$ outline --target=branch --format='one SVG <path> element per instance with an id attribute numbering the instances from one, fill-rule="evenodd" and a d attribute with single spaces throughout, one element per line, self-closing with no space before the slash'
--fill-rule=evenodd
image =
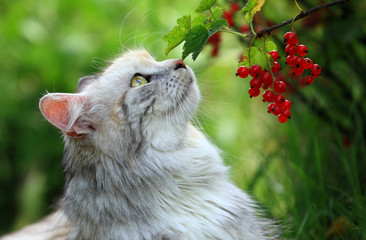
<path id="1" fill-rule="evenodd" d="M 312 8 L 306 11 L 302 11 L 295 17 L 283 22 L 264 29 L 256 33 L 256 36 L 257 38 L 262 37 L 262 36 L 267 34 L 268 35 L 274 30 L 283 26 L 290 24 L 307 16 L 321 9 L 329 7 L 334 5 L 346 3 L 346 2 L 350 0 L 336 0 L 334 1 L 325 3 L 318 6 Z"/>

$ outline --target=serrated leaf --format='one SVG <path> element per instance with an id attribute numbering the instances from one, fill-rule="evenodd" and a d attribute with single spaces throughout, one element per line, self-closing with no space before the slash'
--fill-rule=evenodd
<path id="1" fill-rule="evenodd" d="M 254 15 L 259 11 L 260 11 L 265 2 L 265 0 L 249 0 L 246 5 L 241 11 L 241 12 L 245 13 L 245 18 L 248 23 L 252 22 L 253 20 Z"/>
<path id="2" fill-rule="evenodd" d="M 207 29 L 202 25 L 197 25 L 190 30 L 186 36 L 184 46 L 183 44 L 183 49 L 182 58 L 185 59 L 191 52 L 192 54 L 192 58 L 194 61 L 202 50 L 209 37 L 209 34 Z"/>
<path id="3" fill-rule="evenodd" d="M 162 39 L 168 43 L 168 45 L 165 51 L 166 56 L 172 49 L 173 49 L 183 42 L 187 34 L 191 28 L 191 18 L 189 14 L 188 16 L 184 16 L 178 19 L 177 20 L 177 26 L 174 27 L 171 32 L 170 32 L 162 38 Z"/>
<path id="4" fill-rule="evenodd" d="M 223 27 L 227 27 L 229 26 L 227 20 L 223 19 L 218 19 L 220 20 L 216 20 L 212 22 L 208 31 L 209 37 L 216 33 L 218 31 Z"/>
<path id="5" fill-rule="evenodd" d="M 217 0 L 202 0 L 200 3 L 200 4 L 196 10 L 196 12 L 200 12 L 210 9 L 212 6 L 216 1 Z"/>

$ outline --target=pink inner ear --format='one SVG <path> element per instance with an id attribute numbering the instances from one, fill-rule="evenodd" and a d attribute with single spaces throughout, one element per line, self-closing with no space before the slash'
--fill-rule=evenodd
<path id="1" fill-rule="evenodd" d="M 84 97 L 79 95 L 73 94 L 50 94 L 43 97 L 40 102 L 40 108 L 42 113 L 47 120 L 58 128 L 65 132 L 68 130 L 70 131 L 67 134 L 73 137 L 79 137 L 80 135 L 75 132 L 74 127 L 71 129 L 67 129 L 70 119 L 70 115 L 69 108 L 70 102 L 82 102 Z"/>

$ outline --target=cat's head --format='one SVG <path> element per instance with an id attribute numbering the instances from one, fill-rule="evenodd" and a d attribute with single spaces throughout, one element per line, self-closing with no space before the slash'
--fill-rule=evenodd
<path id="1" fill-rule="evenodd" d="M 51 93 L 44 96 L 40 101 L 40 109 L 46 119 L 65 133 L 66 139 L 74 139 L 78 141 L 86 141 L 92 144 L 101 144 L 106 141 L 144 141 L 146 137 L 153 139 L 153 134 L 173 134 L 186 126 L 189 120 L 197 109 L 200 96 L 193 71 L 180 60 L 172 59 L 159 62 L 154 60 L 145 50 L 133 50 L 125 53 L 113 61 L 100 75 L 87 76 L 79 80 L 76 93 Z"/>

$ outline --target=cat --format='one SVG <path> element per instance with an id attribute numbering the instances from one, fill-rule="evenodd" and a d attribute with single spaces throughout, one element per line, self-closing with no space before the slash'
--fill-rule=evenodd
<path id="1" fill-rule="evenodd" d="M 58 204 L 58 210 L 46 219 L 6 237 L 1 240 L 26 239 L 140 240 L 190 240 L 219 239 L 226 240 L 277 239 L 276 228 L 272 221 L 261 217 L 260 211 L 252 199 L 229 180 L 229 169 L 223 163 L 219 149 L 189 122 L 197 110 L 200 100 L 200 95 L 195 76 L 191 68 L 181 60 L 173 59 L 157 62 L 145 49 L 129 50 L 117 58 L 99 75 L 87 76 L 79 80 L 76 93 L 49 93 L 40 99 L 40 109 L 44 117 L 63 132 L 65 145 L 62 164 L 65 170 L 65 184 L 64 193 Z"/>

